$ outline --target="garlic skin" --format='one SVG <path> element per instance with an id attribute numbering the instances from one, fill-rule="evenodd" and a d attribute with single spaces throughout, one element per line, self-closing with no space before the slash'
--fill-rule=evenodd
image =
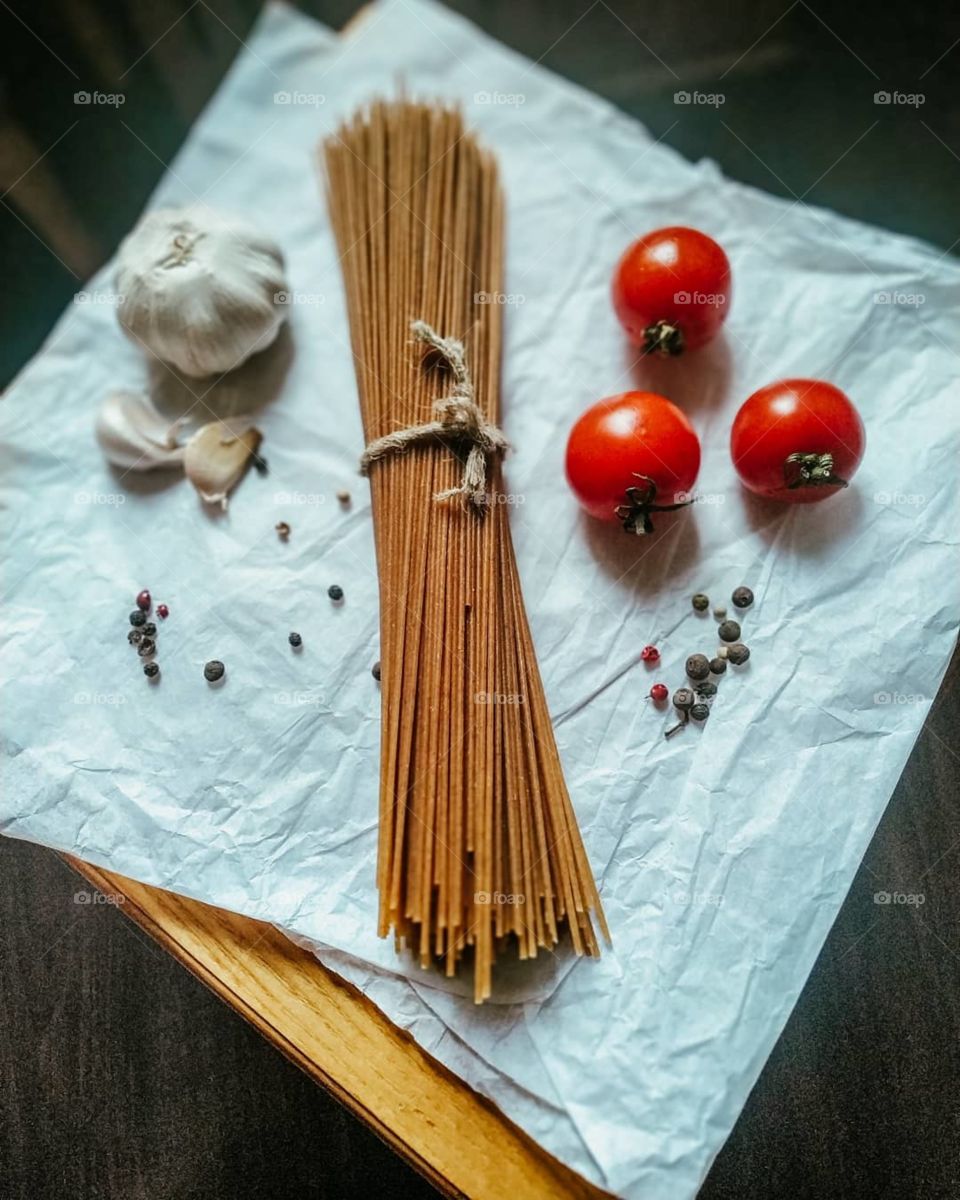
<path id="1" fill-rule="evenodd" d="M 146 471 L 181 466 L 184 456 L 184 446 L 178 445 L 176 439 L 182 422 L 178 421 L 172 423 L 157 412 L 145 394 L 129 391 L 117 391 L 109 393 L 98 411 L 95 427 L 96 438 L 107 460 L 114 466 L 133 471 Z"/>
<path id="2" fill-rule="evenodd" d="M 159 210 L 147 215 L 120 245 L 115 287 L 122 299 L 117 310 L 120 323 L 139 346 L 191 377 L 218 375 L 234 369 L 254 353 L 271 345 L 287 313 L 284 304 L 287 289 L 282 252 L 273 240 L 240 219 L 199 207 Z"/>
<path id="3" fill-rule="evenodd" d="M 262 440 L 262 433 L 252 426 L 238 433 L 222 422 L 214 421 L 199 428 L 185 445 L 184 468 L 187 476 L 194 485 L 204 502 L 219 505 L 225 511 L 228 506 L 228 495 L 244 475 Z"/>

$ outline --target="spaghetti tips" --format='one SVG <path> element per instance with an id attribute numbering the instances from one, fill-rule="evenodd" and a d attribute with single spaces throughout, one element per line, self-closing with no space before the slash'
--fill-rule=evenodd
<path id="1" fill-rule="evenodd" d="M 464 958 L 473 957 L 475 1001 L 491 996 L 493 959 L 512 942 L 523 959 L 556 945 L 566 928 L 576 953 L 599 954 L 596 926 L 608 937 L 600 901 L 567 792 L 525 613 L 503 496 L 500 421 L 501 305 L 481 301 L 501 293 L 503 282 L 503 203 L 495 159 L 466 131 L 459 111 L 428 104 L 377 101 L 349 121 L 324 146 L 328 199 L 343 271 L 367 452 L 362 461 L 370 478 L 380 590 L 382 711 L 378 865 L 379 933 L 411 948 L 424 968 L 435 963 L 452 976 Z"/>

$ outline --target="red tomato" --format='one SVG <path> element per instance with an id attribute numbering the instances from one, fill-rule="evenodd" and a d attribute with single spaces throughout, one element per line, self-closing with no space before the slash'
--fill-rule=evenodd
<path id="1" fill-rule="evenodd" d="M 805 379 L 791 379 L 769 385 L 755 392 L 741 407 L 731 429 L 731 452 L 736 469 L 744 485 L 755 493 L 791 503 L 808 503 L 823 500 L 845 487 L 859 466 L 865 447 L 865 430 L 859 414 L 845 394 L 830 383 Z"/>
<path id="2" fill-rule="evenodd" d="M 647 352 L 674 355 L 703 346 L 716 335 L 727 315 L 731 293 L 731 270 L 726 254 L 712 238 L 692 228 L 677 226 L 654 231 L 637 240 L 623 254 L 614 273 L 612 295 L 617 316 L 632 341 Z"/>
<path id="3" fill-rule="evenodd" d="M 631 533 L 651 532 L 650 513 L 681 507 L 690 502 L 690 494 L 700 467 L 700 443 L 686 416 L 668 399 L 651 392 L 630 391 L 598 401 L 580 417 L 571 430 L 566 451 L 566 477 L 581 506 L 592 516 L 605 521 L 620 520 Z"/>

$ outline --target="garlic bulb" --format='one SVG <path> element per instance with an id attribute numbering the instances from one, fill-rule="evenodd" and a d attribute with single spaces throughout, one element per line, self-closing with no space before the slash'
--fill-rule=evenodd
<path id="1" fill-rule="evenodd" d="M 288 289 L 284 278 L 282 253 L 273 240 L 235 217 L 197 208 L 159 210 L 147 215 L 120 246 L 115 288 L 122 298 L 117 311 L 120 323 L 141 347 L 193 378 L 228 372 L 273 341 L 286 313 L 284 302 Z"/>
<path id="2" fill-rule="evenodd" d="M 243 476 L 262 439 L 261 433 L 251 426 L 241 433 L 234 433 L 224 422 L 216 421 L 203 426 L 195 432 L 185 446 L 184 467 L 187 475 L 205 502 L 218 505 L 225 510 L 228 502 L 228 494 Z"/>
<path id="3" fill-rule="evenodd" d="M 184 447 L 177 444 L 176 437 L 181 425 L 180 420 L 172 423 L 157 412 L 146 395 L 128 390 L 109 393 L 98 412 L 95 428 L 96 437 L 108 461 L 115 466 L 128 470 L 144 471 L 179 466 L 183 461 Z"/>

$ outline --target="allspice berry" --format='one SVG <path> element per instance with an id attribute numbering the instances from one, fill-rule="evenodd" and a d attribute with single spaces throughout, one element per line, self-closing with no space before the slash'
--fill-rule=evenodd
<path id="1" fill-rule="evenodd" d="M 704 612 L 709 608 L 709 597 L 703 593 L 696 593 L 692 598 L 691 603 L 695 611 Z"/>
<path id="2" fill-rule="evenodd" d="M 673 706 L 682 712 L 689 711 L 695 702 L 695 696 L 692 690 L 688 688 L 678 688 L 673 695 Z"/>
<path id="3" fill-rule="evenodd" d="M 691 707 L 689 715 L 695 720 L 700 721 L 705 721 L 708 717 L 710 713 L 709 707 L 706 703 L 698 702 Z"/>
<path id="4" fill-rule="evenodd" d="M 688 678 L 695 680 L 705 680 L 708 676 L 710 672 L 710 668 L 709 661 L 704 654 L 692 654 L 686 661 L 685 668 Z"/>
<path id="5" fill-rule="evenodd" d="M 205 679 L 209 682 L 216 682 L 223 678 L 225 671 L 225 667 L 222 661 L 216 660 L 210 660 L 205 664 L 203 672 Z"/>
<path id="6" fill-rule="evenodd" d="M 735 620 L 725 620 L 718 626 L 718 635 L 721 640 L 728 643 L 732 643 L 737 642 L 741 634 L 741 627 Z"/>
<path id="7" fill-rule="evenodd" d="M 751 606 L 754 600 L 754 595 L 751 589 L 742 585 L 732 592 L 732 601 L 735 607 L 742 609 Z"/>
<path id="8" fill-rule="evenodd" d="M 728 657 L 729 662 L 736 666 L 740 666 L 747 662 L 750 656 L 750 651 L 748 647 L 741 643 L 737 643 L 729 647 Z"/>
<path id="9" fill-rule="evenodd" d="M 711 673 L 717 675 L 721 675 L 727 670 L 727 662 L 725 658 L 719 656 L 712 659 L 709 664 Z"/>

